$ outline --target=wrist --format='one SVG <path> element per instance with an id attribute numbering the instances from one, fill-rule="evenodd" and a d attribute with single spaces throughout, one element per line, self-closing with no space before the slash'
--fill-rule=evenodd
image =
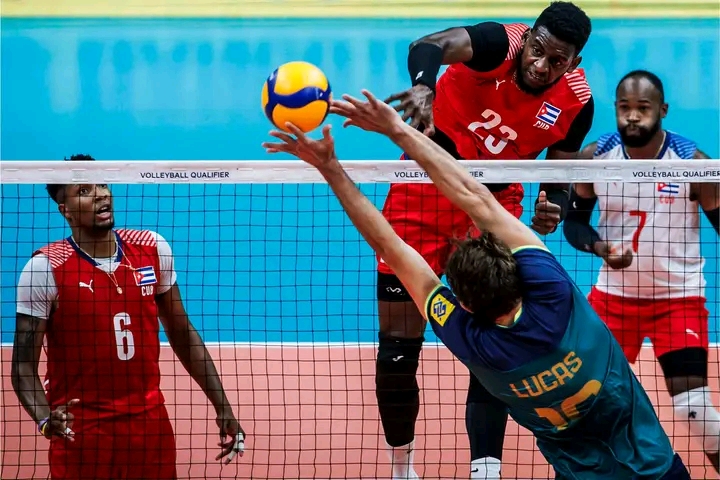
<path id="1" fill-rule="evenodd" d="M 595 255 L 603 259 L 606 259 L 608 253 L 608 249 L 607 244 L 603 241 L 599 240 L 594 242 L 592 246 L 592 250 Z"/>
<path id="2" fill-rule="evenodd" d="M 38 432 L 42 434 L 43 436 L 47 436 L 46 433 L 50 423 L 50 418 L 49 416 L 42 419 L 38 422 Z"/>

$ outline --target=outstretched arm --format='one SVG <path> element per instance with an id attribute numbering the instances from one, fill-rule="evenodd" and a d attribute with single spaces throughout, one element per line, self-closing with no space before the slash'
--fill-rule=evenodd
<path id="1" fill-rule="evenodd" d="M 455 205 L 467 213 L 481 231 L 491 231 L 511 249 L 529 245 L 544 246 L 540 239 L 526 226 L 500 205 L 488 188 L 476 181 L 453 157 L 432 141 L 402 121 L 394 110 L 377 100 L 370 92 L 362 91 L 368 99 L 367 103 L 346 95 L 342 96 L 347 102 L 334 102 L 331 111 L 347 117 L 346 125 L 354 125 L 364 129 L 384 134 L 402 149 L 423 168 L 440 191 Z"/>
<path id="2" fill-rule="evenodd" d="M 287 127 L 297 138 L 280 132 L 270 132 L 284 143 L 263 143 L 269 153 L 284 152 L 292 154 L 316 167 L 332 189 L 350 219 L 367 242 L 373 249 L 394 272 L 411 295 L 420 312 L 425 312 L 425 302 L 429 295 L 441 282 L 422 256 L 399 237 L 381 213 L 356 186 L 339 163 L 334 150 L 334 142 L 330 134 L 330 126 L 325 126 L 323 130 L 324 139 L 317 141 L 310 139 L 294 125 L 288 123 Z M 419 132 L 415 132 L 421 137 L 431 142 Z"/>

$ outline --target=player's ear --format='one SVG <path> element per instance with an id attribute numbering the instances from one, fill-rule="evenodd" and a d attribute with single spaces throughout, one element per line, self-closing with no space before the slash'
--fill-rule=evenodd
<path id="1" fill-rule="evenodd" d="M 72 217 L 70 211 L 64 203 L 60 203 L 59 205 L 58 203 L 58 210 L 61 214 L 67 221 L 71 221 Z"/>
<path id="2" fill-rule="evenodd" d="M 669 108 L 669 104 L 665 103 L 663 103 L 662 105 L 661 103 L 660 114 L 661 119 L 664 119 L 667 115 Z"/>
<path id="3" fill-rule="evenodd" d="M 582 56 L 577 56 L 571 61 L 571 65 L 567 72 L 567 73 L 571 73 L 572 72 L 578 67 L 582 60 Z"/>
<path id="4" fill-rule="evenodd" d="M 458 301 L 459 305 L 465 310 L 470 313 L 473 313 L 472 310 L 465 306 L 462 302 Z"/>

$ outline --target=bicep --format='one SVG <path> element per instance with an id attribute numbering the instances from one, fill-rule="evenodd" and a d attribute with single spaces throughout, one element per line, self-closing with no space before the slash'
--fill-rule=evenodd
<path id="1" fill-rule="evenodd" d="M 47 322 L 47 320 L 29 315 L 18 313 L 16 315 L 16 326 L 13 347 L 13 355 L 12 360 L 13 364 L 31 363 L 36 365 L 39 361 L 42 349 Z"/>
<path id="2" fill-rule="evenodd" d="M 170 289 L 163 293 L 156 295 L 156 304 L 158 308 L 158 315 L 166 330 L 171 331 L 178 326 L 182 327 L 187 324 L 188 320 L 187 314 L 183 303 L 178 285 L 175 282 Z"/>
<path id="3" fill-rule="evenodd" d="M 389 249 L 381 255 L 383 261 L 390 267 L 406 289 L 410 295 L 420 312 L 425 312 L 425 303 L 429 295 L 437 286 L 441 284 L 440 280 L 424 258 L 413 248 L 398 238 L 393 248 Z"/>

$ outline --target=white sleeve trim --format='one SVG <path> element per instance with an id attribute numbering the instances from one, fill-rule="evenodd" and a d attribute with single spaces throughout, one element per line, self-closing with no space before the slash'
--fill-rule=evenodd
<path id="1" fill-rule="evenodd" d="M 18 281 L 17 294 L 17 301 L 16 312 L 21 314 L 28 315 L 42 319 L 48 320 L 53 307 L 53 303 L 57 300 L 58 292 L 49 258 L 45 255 L 39 254 L 30 259 L 26 264 L 21 273 Z"/>
<path id="2" fill-rule="evenodd" d="M 159 260 L 160 271 L 158 281 L 157 293 L 162 294 L 170 290 L 177 280 L 177 276 L 174 267 L 174 258 L 172 250 L 169 244 L 165 238 L 157 232 L 153 232 L 155 235 Z"/>

